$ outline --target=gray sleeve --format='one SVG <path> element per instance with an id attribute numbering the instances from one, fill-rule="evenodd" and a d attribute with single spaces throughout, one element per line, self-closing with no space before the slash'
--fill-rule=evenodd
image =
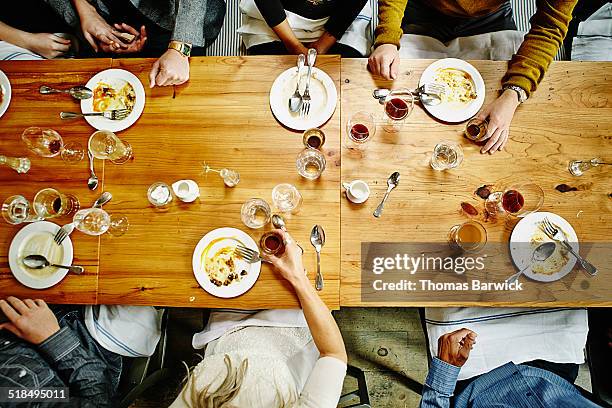
<path id="1" fill-rule="evenodd" d="M 175 20 L 174 28 L 171 39 L 192 44 L 195 46 L 204 46 L 204 22 L 208 4 L 208 0 L 178 0 L 178 8 Z"/>
<path id="2" fill-rule="evenodd" d="M 80 23 L 79 18 L 70 0 L 44 0 L 67 24 L 73 27 L 77 27 Z"/>

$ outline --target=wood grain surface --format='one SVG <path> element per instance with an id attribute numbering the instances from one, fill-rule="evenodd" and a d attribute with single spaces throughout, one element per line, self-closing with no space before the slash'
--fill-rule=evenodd
<path id="1" fill-rule="evenodd" d="M 342 146 L 342 182 L 360 178 L 370 185 L 372 193 L 365 205 L 355 205 L 342 198 L 342 255 L 341 306 L 470 306 L 539 306 L 597 306 L 612 305 L 612 284 L 609 279 L 612 196 L 609 169 L 603 167 L 592 170 L 581 177 L 571 176 L 566 168 L 570 159 L 611 158 L 612 103 L 608 63 L 554 62 L 537 92 L 516 112 L 510 132 L 511 139 L 504 151 L 491 155 L 479 153 L 479 147 L 463 137 L 464 124 L 444 124 L 430 117 L 418 104 L 400 133 L 392 134 L 380 129 L 361 155 Z M 557 213 L 572 224 L 583 246 L 582 255 L 591 257 L 600 269 L 599 277 L 589 278 L 584 272 L 575 270 L 558 282 L 545 284 L 522 278 L 525 292 L 518 296 L 487 291 L 479 293 L 439 292 L 410 293 L 389 302 L 379 296 L 372 302 L 372 289 L 361 282 L 361 242 L 445 243 L 451 226 L 467 221 L 468 217 L 461 213 L 461 202 L 470 202 L 482 210 L 484 201 L 474 194 L 478 187 L 487 184 L 498 186 L 530 180 L 540 185 L 546 194 L 541 210 Z M 433 61 L 421 60 L 402 60 L 400 77 L 393 83 L 374 78 L 366 71 L 366 60 L 342 59 L 342 133 L 351 115 L 359 111 L 367 111 L 382 119 L 383 107 L 371 96 L 374 88 L 415 88 L 422 72 Z M 458 169 L 441 172 L 433 170 L 429 164 L 434 145 L 443 139 L 461 143 L 465 157 Z M 506 68 L 505 62 L 470 61 L 482 74 L 486 87 L 486 103 L 493 101 L 500 87 L 500 80 Z M 517 220 L 498 218 L 494 220 L 481 220 L 488 232 L 489 247 L 504 248 Z M 396 170 L 402 174 L 400 185 L 392 192 L 381 219 L 375 219 L 371 214 L 384 194 L 387 177 Z M 508 276 L 516 271 L 506 257 L 507 269 L 500 268 L 495 277 Z M 575 187 L 576 191 L 562 193 L 555 189 L 560 183 Z M 481 275 L 457 277 L 457 282 L 476 277 L 485 280 L 494 275 L 487 273 Z"/>

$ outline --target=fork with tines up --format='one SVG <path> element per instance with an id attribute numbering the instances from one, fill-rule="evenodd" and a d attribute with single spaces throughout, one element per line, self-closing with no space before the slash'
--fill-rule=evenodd
<path id="1" fill-rule="evenodd" d="M 111 110 L 102 112 L 84 113 L 64 112 L 60 112 L 60 119 L 72 119 L 81 117 L 92 116 L 101 116 L 107 119 L 112 120 L 122 120 L 126 118 L 132 112 L 128 109 L 120 109 L 116 110 Z"/>
<path id="2" fill-rule="evenodd" d="M 306 82 L 304 93 L 302 97 L 302 102 L 301 116 L 308 116 L 310 110 L 311 98 L 309 91 L 309 87 L 312 74 L 312 69 L 315 63 L 317 55 L 317 51 L 313 48 L 310 48 L 308 51 L 307 61 L 308 65 L 307 77 Z"/>
<path id="3" fill-rule="evenodd" d="M 241 244 L 240 244 L 234 249 L 238 257 L 251 264 L 259 262 L 268 262 L 261 257 L 258 252 L 250 248 L 248 248 Z"/>
<path id="4" fill-rule="evenodd" d="M 54 236 L 53 240 L 57 245 L 61 245 L 64 240 L 74 231 L 75 227 L 74 222 L 65 225 L 60 228 Z"/>
<path id="5" fill-rule="evenodd" d="M 564 233 L 560 229 L 557 225 L 553 224 L 546 216 L 543 220 L 540 225 L 543 232 L 550 238 L 555 241 L 559 242 L 563 247 L 574 255 L 579 262 L 583 269 L 588 272 L 592 276 L 596 276 L 598 271 L 597 268 L 590 263 L 579 255 L 567 241 Z"/>

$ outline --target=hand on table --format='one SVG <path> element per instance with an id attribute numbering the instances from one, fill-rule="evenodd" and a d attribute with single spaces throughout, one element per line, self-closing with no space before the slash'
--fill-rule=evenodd
<path id="1" fill-rule="evenodd" d="M 284 253 L 279 257 L 273 255 L 264 257 L 271 262 L 279 273 L 294 286 L 299 282 L 304 279 L 306 275 L 302 259 L 303 251 L 291 236 L 285 231 L 276 228 L 275 232 L 282 236 L 285 247 Z"/>
<path id="2" fill-rule="evenodd" d="M 119 32 L 108 24 L 98 13 L 93 6 L 88 6 L 80 15 L 81 28 L 85 38 L 95 51 L 98 52 L 101 46 L 103 45 L 115 52 L 119 49 L 124 49 L 128 47 L 117 35 Z"/>
<path id="3" fill-rule="evenodd" d="M 35 300 L 28 299 L 22 300 L 11 296 L 4 300 L 0 300 L 0 310 L 5 314 L 9 321 L 0 325 L 0 330 L 8 330 L 16 336 L 32 344 L 37 345 L 41 343 L 60 330 L 58 322 L 55 316 L 44 301 L 39 299 Z"/>
<path id="4" fill-rule="evenodd" d="M 66 53 L 69 49 L 71 44 L 70 40 L 48 33 L 28 33 L 27 38 L 28 49 L 45 58 L 52 59 L 60 56 Z"/>
<path id="5" fill-rule="evenodd" d="M 368 60 L 369 71 L 376 75 L 379 75 L 388 80 L 393 80 L 397 78 L 399 74 L 400 58 L 398 48 L 393 44 L 381 44 L 372 53 Z"/>
<path id="6" fill-rule="evenodd" d="M 189 78 L 189 59 L 178 51 L 173 49 L 168 49 L 154 64 L 149 76 L 150 82 L 150 89 L 157 85 L 158 86 L 162 86 L 179 85 L 185 83 Z"/>
<path id="7" fill-rule="evenodd" d="M 470 352 L 474 345 L 476 340 L 477 334 L 469 329 L 462 328 L 453 332 L 442 335 L 438 340 L 438 358 L 447 363 L 458 367 L 462 367 L 468 359 Z"/>
<path id="8" fill-rule="evenodd" d="M 117 48 L 112 45 L 100 44 L 100 49 L 105 52 L 110 53 L 123 54 L 134 53 L 142 51 L 146 42 L 147 38 L 146 30 L 144 24 L 141 28 L 139 32 L 128 24 L 123 23 L 121 24 L 115 24 L 114 27 L 117 31 L 131 34 L 135 36 L 135 38 L 132 42 L 128 44 L 126 48 Z"/>
<path id="9" fill-rule="evenodd" d="M 488 120 L 488 129 L 485 138 L 490 140 L 481 148 L 481 153 L 489 152 L 491 154 L 497 151 L 501 151 L 507 143 L 509 138 L 509 129 L 515 112 L 519 104 L 517 94 L 515 91 L 507 89 L 493 102 L 482 109 L 476 117 L 482 120 Z"/>

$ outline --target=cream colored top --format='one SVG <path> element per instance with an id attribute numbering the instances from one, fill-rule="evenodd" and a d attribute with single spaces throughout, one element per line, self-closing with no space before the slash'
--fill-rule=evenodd
<path id="1" fill-rule="evenodd" d="M 346 372 L 346 363 L 332 357 L 319 357 L 308 328 L 262 327 L 243 327 L 229 332 L 207 345 L 204 359 L 194 368 L 195 386 L 198 391 L 210 384 L 212 390 L 216 390 L 228 374 L 223 356 L 229 355 L 233 367 L 239 367 L 243 359 L 248 359 L 248 368 L 239 394 L 230 402 L 233 407 L 266 408 L 280 406 L 311 408 L 332 408 L 337 406 Z M 170 408 L 195 408 L 189 399 L 191 394 L 191 383 L 187 383 Z"/>

